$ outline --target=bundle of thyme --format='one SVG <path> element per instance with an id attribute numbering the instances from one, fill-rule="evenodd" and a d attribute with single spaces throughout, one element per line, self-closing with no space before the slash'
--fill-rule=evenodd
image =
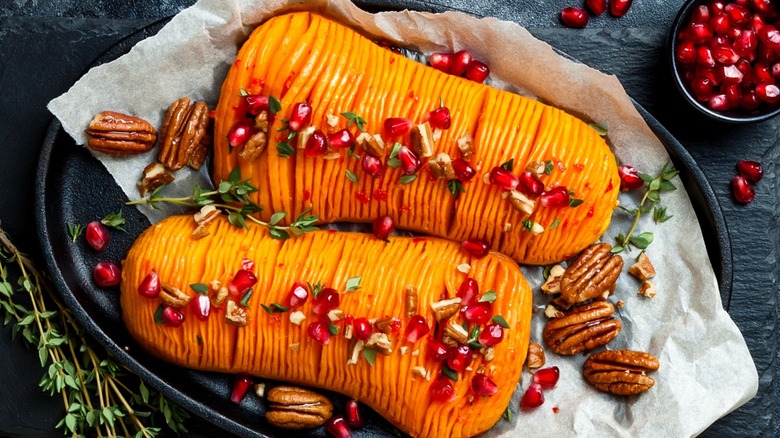
<path id="1" fill-rule="evenodd" d="M 30 259 L 19 251 L 2 228 L 0 228 L 0 314 L 5 325 L 10 325 L 13 338 L 20 336 L 29 347 L 37 349 L 41 367 L 45 370 L 39 384 L 42 391 L 62 399 L 65 415 L 56 427 L 71 437 L 96 436 L 100 437 L 131 436 L 138 438 L 158 436 L 162 429 L 156 425 L 162 417 L 169 428 L 178 434 L 186 432 L 185 421 L 189 416 L 185 411 L 151 390 L 137 377 L 119 365 L 103 350 L 94 346 L 94 341 L 88 338 L 71 313 L 58 298 L 47 280 L 35 267 Z"/>

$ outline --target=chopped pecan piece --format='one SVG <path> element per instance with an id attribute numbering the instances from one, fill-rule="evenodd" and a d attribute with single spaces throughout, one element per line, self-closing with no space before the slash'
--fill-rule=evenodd
<path id="1" fill-rule="evenodd" d="M 434 150 L 434 142 L 432 129 L 429 122 L 424 122 L 424 123 L 413 126 L 410 131 L 410 140 L 412 148 L 419 158 L 428 158 L 433 156 Z"/>
<path id="2" fill-rule="evenodd" d="M 554 318 L 559 318 L 563 316 L 564 315 L 562 311 L 552 304 L 548 304 L 545 308 L 544 312 L 547 317 L 551 319 Z"/>
<path id="3" fill-rule="evenodd" d="M 541 290 L 547 294 L 555 294 L 561 292 L 560 286 L 560 282 L 562 278 L 565 271 L 562 265 L 556 263 L 550 270 L 549 274 L 545 283 L 541 285 Z"/>
<path id="4" fill-rule="evenodd" d="M 544 174 L 545 170 L 545 163 L 541 161 L 531 161 L 533 162 L 529 162 L 525 169 L 530 172 L 535 174 L 537 177 L 541 177 Z"/>
<path id="5" fill-rule="evenodd" d="M 445 326 L 442 334 L 443 336 L 443 341 L 446 345 L 451 346 L 457 347 L 458 345 L 462 345 L 468 343 L 468 333 L 461 325 L 454 323 L 450 323 Z"/>
<path id="6" fill-rule="evenodd" d="M 382 157 L 384 154 L 384 149 L 385 145 L 384 141 L 379 134 L 372 135 L 363 131 L 356 139 L 356 143 L 360 146 L 362 150 L 371 155 L 375 157 Z"/>
<path id="7" fill-rule="evenodd" d="M 640 287 L 638 291 L 639 294 L 648 298 L 652 298 L 655 296 L 656 292 L 654 288 L 654 287 L 650 281 L 644 281 Z"/>
<path id="8" fill-rule="evenodd" d="M 389 339 L 386 334 L 382 333 L 373 333 L 366 342 L 365 347 L 373 349 L 386 356 L 392 354 L 392 343 Z"/>
<path id="9" fill-rule="evenodd" d="M 249 161 L 256 159 L 265 151 L 267 143 L 267 134 L 261 131 L 258 131 L 249 138 L 243 148 L 239 153 L 239 156 L 243 159 Z"/>
<path id="10" fill-rule="evenodd" d="M 512 190 L 509 194 L 510 203 L 514 209 L 518 211 L 527 215 L 531 215 L 533 212 L 536 203 L 518 190 Z"/>
<path id="11" fill-rule="evenodd" d="M 224 304 L 227 299 L 229 295 L 229 289 L 224 286 L 219 286 L 217 293 L 212 299 L 212 304 L 216 307 L 220 307 Z"/>
<path id="12" fill-rule="evenodd" d="M 575 304 L 596 298 L 613 288 L 623 266 L 622 257 L 610 253 L 612 247 L 606 243 L 598 243 L 590 246 L 584 250 L 566 270 L 561 280 L 562 299 L 571 304 Z"/>
<path id="13" fill-rule="evenodd" d="M 267 399 L 270 404 L 266 413 L 266 420 L 272 425 L 280 428 L 297 430 L 314 428 L 322 425 L 332 417 L 333 407 L 329 399 L 318 393 L 301 388 L 290 386 L 277 386 L 268 391 Z"/>
<path id="14" fill-rule="evenodd" d="M 648 257 L 646 253 L 642 252 L 639 256 L 637 262 L 629 268 L 628 272 L 633 276 L 642 281 L 646 281 L 653 278 L 656 273 L 654 267 Z"/>
<path id="15" fill-rule="evenodd" d="M 248 313 L 246 308 L 239 306 L 236 302 L 232 300 L 228 300 L 227 303 L 225 317 L 228 324 L 234 325 L 240 327 L 245 327 L 248 323 Z"/>
<path id="16" fill-rule="evenodd" d="M 162 127 L 160 149 L 158 159 L 166 168 L 176 171 L 187 165 L 197 169 L 201 166 L 205 157 L 208 144 L 204 142 L 209 121 L 208 116 L 209 111 L 205 102 L 197 101 L 190 105 L 190 98 L 184 97 L 173 102 L 168 109 Z"/>
<path id="17" fill-rule="evenodd" d="M 197 225 L 191 236 L 197 239 L 210 235 L 206 227 L 220 216 L 221 212 L 217 208 L 212 205 L 204 205 L 199 212 L 194 214 L 193 217 Z"/>
<path id="18" fill-rule="evenodd" d="M 140 194 L 143 198 L 149 192 L 154 190 L 163 185 L 174 181 L 174 175 L 170 172 L 160 163 L 155 162 L 148 165 L 144 168 L 142 180 L 136 184 Z"/>
<path id="19" fill-rule="evenodd" d="M 349 347 L 350 356 L 347 360 L 347 365 L 356 365 L 359 359 L 361 351 L 364 349 L 365 345 L 364 341 L 356 339 L 351 339 Z"/>
<path id="20" fill-rule="evenodd" d="M 392 332 L 392 327 L 394 323 L 400 324 L 400 320 L 395 317 L 387 317 L 379 319 L 375 323 L 375 327 L 381 332 L 387 334 Z"/>
<path id="21" fill-rule="evenodd" d="M 471 158 L 474 152 L 473 147 L 473 139 L 470 134 L 466 134 L 458 139 L 456 142 L 457 147 L 460 153 L 462 158 L 467 161 Z"/>
<path id="22" fill-rule="evenodd" d="M 316 127 L 312 126 L 308 126 L 297 133 L 297 145 L 298 149 L 304 149 L 308 140 L 311 136 L 316 130 Z"/>
<path id="23" fill-rule="evenodd" d="M 534 342 L 529 342 L 526 363 L 529 369 L 535 369 L 540 368 L 544 365 L 546 361 L 545 354 L 542 348 L 538 343 Z"/>
<path id="24" fill-rule="evenodd" d="M 269 115 L 268 111 L 262 111 L 254 118 L 255 126 L 259 131 L 264 133 L 268 133 L 269 121 Z"/>
<path id="25" fill-rule="evenodd" d="M 618 334 L 622 327 L 621 322 L 613 318 L 614 307 L 611 303 L 604 301 L 597 301 L 576 307 L 565 312 L 561 317 L 549 320 L 543 332 L 543 338 L 548 347 L 560 355 L 573 355 L 605 345 L 609 342 Z"/>
<path id="26" fill-rule="evenodd" d="M 157 139 L 157 131 L 146 121 L 140 118 L 112 111 L 104 111 L 96 115 L 90 122 L 85 132 L 87 136 L 87 146 L 96 151 L 116 156 L 133 155 L 149 151 L 154 145 Z"/>
<path id="27" fill-rule="evenodd" d="M 436 320 L 440 322 L 449 318 L 458 313 L 461 307 L 461 298 L 457 297 L 451 299 L 434 302 L 430 306 L 434 313 Z"/>
<path id="28" fill-rule="evenodd" d="M 441 152 L 427 162 L 433 175 L 438 178 L 455 179 L 456 177 L 452 164 L 452 160 L 448 154 L 444 152 Z"/>
<path id="29" fill-rule="evenodd" d="M 417 314 L 418 304 L 418 296 L 416 288 L 412 285 L 408 285 L 406 288 L 405 305 L 405 317 L 409 318 Z"/>
<path id="30" fill-rule="evenodd" d="M 191 297 L 179 289 L 167 283 L 161 283 L 162 289 L 159 295 L 160 299 L 165 305 L 176 308 L 181 308 L 189 304 Z"/>
<path id="31" fill-rule="evenodd" d="M 645 374 L 657 370 L 660 366 L 658 360 L 649 353 L 630 350 L 606 350 L 589 356 L 582 367 L 586 381 L 602 392 L 606 392 L 618 395 L 635 395 L 646 391 L 654 385 L 654 380 Z"/>

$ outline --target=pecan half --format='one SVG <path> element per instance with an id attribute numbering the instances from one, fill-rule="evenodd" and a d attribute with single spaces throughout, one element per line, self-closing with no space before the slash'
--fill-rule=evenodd
<path id="1" fill-rule="evenodd" d="M 455 179 L 456 177 L 452 164 L 452 160 L 448 154 L 444 152 L 441 152 L 428 161 L 429 167 L 433 175 L 437 178 Z"/>
<path id="2" fill-rule="evenodd" d="M 209 111 L 205 102 L 197 101 L 190 105 L 190 98 L 184 97 L 173 102 L 168 109 L 161 130 L 161 144 L 158 159 L 166 168 L 176 171 L 187 165 L 197 169 L 201 166 L 206 155 L 208 144 L 203 141 L 209 138 L 206 134 L 209 121 L 208 116 Z"/>
<path id="3" fill-rule="evenodd" d="M 248 323 L 248 313 L 246 308 L 239 306 L 236 302 L 232 300 L 228 300 L 227 302 L 225 315 L 226 323 L 240 327 L 245 327 Z"/>
<path id="4" fill-rule="evenodd" d="M 267 143 L 267 134 L 261 131 L 258 131 L 250 137 L 238 155 L 243 159 L 249 161 L 256 159 L 265 151 Z"/>
<path id="5" fill-rule="evenodd" d="M 535 369 L 540 368 L 544 365 L 546 361 L 545 354 L 542 348 L 538 343 L 531 341 L 528 346 L 528 351 L 526 359 L 526 364 L 529 369 Z"/>
<path id="6" fill-rule="evenodd" d="M 580 303 L 598 297 L 613 288 L 618 277 L 622 270 L 623 264 L 622 257 L 610 253 L 612 247 L 606 243 L 598 243 L 590 246 L 584 250 L 566 270 L 561 280 L 561 288 L 562 298 L 570 304 Z"/>
<path id="7" fill-rule="evenodd" d="M 606 350 L 589 356 L 582 367 L 586 381 L 600 391 L 620 395 L 634 395 L 649 390 L 654 384 L 654 380 L 645 374 L 659 369 L 659 361 L 649 353 L 630 350 Z"/>
<path id="8" fill-rule="evenodd" d="M 96 151 L 112 155 L 133 155 L 149 151 L 155 144 L 157 137 L 157 131 L 146 121 L 140 118 L 112 111 L 105 111 L 97 114 L 90 122 L 85 132 L 88 136 L 87 146 Z"/>
<path id="9" fill-rule="evenodd" d="M 142 180 L 136 184 L 140 194 L 143 197 L 149 192 L 154 190 L 163 185 L 174 181 L 174 175 L 170 172 L 160 163 L 155 162 L 148 165 L 144 168 Z"/>
<path id="10" fill-rule="evenodd" d="M 622 327 L 620 322 L 612 317 L 615 308 L 611 303 L 604 301 L 597 301 L 575 307 L 563 313 L 563 316 L 549 320 L 543 332 L 543 338 L 548 347 L 558 354 L 567 355 L 573 355 L 605 345 L 609 342 L 618 334 Z"/>
<path id="11" fill-rule="evenodd" d="M 436 320 L 440 322 L 449 318 L 453 316 L 459 312 L 461 308 L 461 298 L 458 297 L 450 299 L 436 302 L 429 304 L 434 313 Z"/>
<path id="12" fill-rule="evenodd" d="M 433 132 L 429 122 L 424 122 L 424 123 L 413 126 L 410 131 L 410 140 L 412 148 L 419 158 L 429 158 L 433 156 L 434 150 L 434 144 Z"/>
<path id="13" fill-rule="evenodd" d="M 270 404 L 266 414 L 266 420 L 273 426 L 286 429 L 308 429 L 318 427 L 322 425 L 332 417 L 333 407 L 330 401 L 324 396 L 318 393 L 301 388 L 290 386 L 278 386 L 267 392 L 267 399 Z"/>

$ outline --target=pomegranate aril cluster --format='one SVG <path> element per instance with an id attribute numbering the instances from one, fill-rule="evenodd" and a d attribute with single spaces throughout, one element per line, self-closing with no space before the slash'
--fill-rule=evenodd
<path id="1" fill-rule="evenodd" d="M 475 82 L 483 83 L 489 75 L 490 71 L 488 66 L 482 62 L 473 59 L 471 54 L 467 50 L 462 50 L 454 53 L 434 53 L 429 58 L 429 64 L 434 68 L 443 72 L 458 76 L 464 77 Z"/>
<path id="2" fill-rule="evenodd" d="M 752 202 L 755 197 L 755 190 L 753 185 L 762 179 L 763 175 L 763 168 L 761 164 L 755 161 L 740 160 L 737 165 L 738 175 L 732 179 L 732 188 L 735 199 L 738 203 L 746 204 Z"/>
<path id="3" fill-rule="evenodd" d="M 544 390 L 552 389 L 558 382 L 560 373 L 557 366 L 540 369 L 533 374 L 533 382 L 526 391 L 521 399 L 520 405 L 522 410 L 530 410 L 540 407 L 544 402 Z"/>
<path id="4" fill-rule="evenodd" d="M 584 7 L 573 7 L 571 6 L 563 8 L 560 13 L 560 20 L 566 26 L 572 28 L 584 28 L 588 23 L 590 15 L 597 16 L 602 14 L 607 10 L 608 0 L 584 0 Z M 633 0 L 609 0 L 609 10 L 611 15 L 615 17 L 621 17 L 627 13 L 631 5 Z"/>
<path id="5" fill-rule="evenodd" d="M 678 35 L 674 53 L 680 78 L 694 98 L 713 111 L 751 112 L 772 106 L 780 102 L 780 89 L 775 78 L 780 77 L 780 16 L 773 3 L 768 1 L 714 1 L 698 3 L 693 9 L 689 18 Z"/>

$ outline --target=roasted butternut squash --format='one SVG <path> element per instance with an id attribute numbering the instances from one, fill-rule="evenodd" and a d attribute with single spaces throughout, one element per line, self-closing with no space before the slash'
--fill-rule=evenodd
<path id="1" fill-rule="evenodd" d="M 313 13 L 299 12 L 273 17 L 257 28 L 243 45 L 224 82 L 215 116 L 214 181 L 224 180 L 235 166 L 259 188 L 252 199 L 266 208 L 259 216 L 267 220 L 273 211 L 286 211 L 291 218 L 310 207 L 325 222 L 339 221 L 368 222 L 381 215 L 391 215 L 398 227 L 459 241 L 478 237 L 522 264 L 547 264 L 574 255 L 601 236 L 608 226 L 617 201 L 619 182 L 615 158 L 604 140 L 585 123 L 563 111 L 528 98 L 437 71 L 377 45 L 354 30 Z M 389 138 L 382 128 L 385 119 L 399 117 L 423 124 L 431 110 L 438 108 L 441 102 L 450 109 L 452 123 L 434 143 L 434 153 L 446 152 L 453 160 L 459 157 L 457 140 L 473 137 L 471 165 L 479 171 L 457 198 L 447 190 L 448 179 L 433 179 L 424 165 L 412 183 L 400 184 L 401 169 L 386 167 L 382 176 L 376 179 L 363 171 L 360 160 L 342 150 L 335 150 L 327 158 L 306 156 L 296 138 L 289 139 L 285 127 L 295 103 L 308 102 L 313 109 L 311 125 L 329 134 L 347 127 L 357 136 L 357 126 L 339 114 L 350 112 L 365 119 L 367 133 L 383 135 L 386 145 L 381 161 L 387 163 L 394 141 L 410 145 L 410 133 L 398 138 Z M 530 214 L 514 209 L 501 188 L 483 181 L 483 174 L 513 159 L 515 176 L 536 162 L 547 166 L 539 176 L 546 187 L 565 186 L 574 202 L 557 207 L 545 206 L 537 198 Z M 268 130 L 268 145 L 260 156 L 241 155 L 243 144 L 229 146 L 228 137 L 235 124 L 248 122 L 244 94 L 278 97 L 282 106 Z M 285 141 L 299 152 L 289 157 L 281 157 L 276 147 Z M 350 173 L 357 177 L 354 184 L 346 176 Z"/>
<path id="2" fill-rule="evenodd" d="M 501 417 L 520 378 L 528 346 L 532 298 L 530 289 L 515 261 L 493 251 L 479 260 L 463 252 L 456 243 L 436 238 L 393 237 L 384 242 L 368 234 L 316 231 L 285 241 L 273 240 L 264 227 L 252 226 L 245 230 L 231 226 L 223 216 L 207 226 L 210 235 L 197 241 L 190 235 L 195 225 L 190 216 L 173 216 L 151 226 L 137 239 L 123 263 L 121 290 L 122 316 L 130 332 L 142 347 L 163 359 L 188 368 L 231 373 L 243 373 L 337 391 L 364 402 L 411 436 L 460 437 L 476 435 L 490 428 Z M 501 340 L 489 349 L 471 351 L 477 354 L 468 367 L 458 372 L 457 382 L 441 374 L 443 365 L 429 354 L 434 337 L 441 340 L 444 325 L 464 323 L 465 310 L 438 324 L 433 309 L 440 300 L 456 298 L 466 275 L 455 267 L 464 263 L 470 266 L 469 277 L 475 279 L 482 293 L 473 297 L 468 309 L 488 304 L 495 321 L 506 320 Z M 233 296 L 204 320 L 196 318 L 191 303 L 179 309 L 185 320 L 178 327 L 161 323 L 162 298 L 139 295 L 139 286 L 154 271 L 167 289 L 176 288 L 191 297 L 199 296 L 192 284 L 211 285 L 215 280 L 228 287 L 245 259 L 253 261 L 257 280 L 250 298 Z M 348 364 L 358 339 L 347 340 L 349 319 L 363 317 L 374 321 L 374 333 L 381 329 L 379 321 L 397 317 L 401 324 L 388 326 L 389 355 L 376 354 L 373 364 L 359 353 L 355 364 Z M 298 281 L 324 284 L 339 291 L 338 311 L 327 316 L 314 314 L 317 300 L 312 296 L 299 308 L 281 308 L 292 285 Z M 430 334 L 412 343 L 404 335 L 411 320 L 407 298 L 410 285 L 416 290 L 416 311 L 431 329 Z M 323 321 L 337 331 L 324 346 L 309 333 L 310 326 Z M 240 327 L 226 323 L 228 307 L 238 305 L 247 315 L 247 325 Z M 449 384 L 455 392 L 450 401 L 435 401 L 431 386 Z M 498 388 L 492 396 L 479 396 L 486 387 L 471 380 L 489 378 Z M 466 326 L 469 331 L 496 323 L 475 320 Z M 347 280 L 356 277 L 360 277 L 358 290 L 347 292 Z M 207 295 L 213 304 L 218 293 L 211 288 Z M 262 306 L 282 311 L 269 314 Z M 472 341 L 480 338 L 472 331 Z"/>

